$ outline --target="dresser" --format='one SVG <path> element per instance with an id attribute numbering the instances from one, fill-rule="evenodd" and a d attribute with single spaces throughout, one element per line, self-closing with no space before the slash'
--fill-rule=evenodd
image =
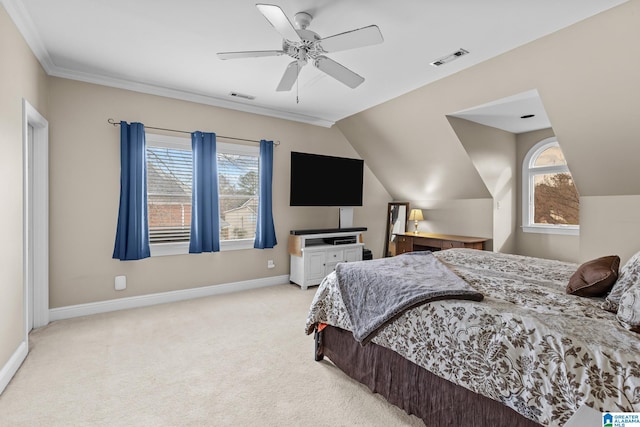
<path id="1" fill-rule="evenodd" d="M 424 251 L 426 250 L 435 251 L 453 248 L 466 248 L 484 250 L 486 242 L 490 239 L 474 237 L 426 233 L 421 232 L 417 233 L 408 232 L 406 233 L 396 234 L 396 255 L 408 252 L 417 251 Z"/>

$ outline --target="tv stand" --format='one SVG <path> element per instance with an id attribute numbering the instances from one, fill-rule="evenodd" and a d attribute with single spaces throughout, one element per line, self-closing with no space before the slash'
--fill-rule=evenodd
<path id="1" fill-rule="evenodd" d="M 304 235 L 319 234 L 338 233 L 362 232 L 367 231 L 367 227 L 351 227 L 349 228 L 341 228 L 319 229 L 309 229 L 291 230 L 290 233 L 292 235 Z"/>
<path id="2" fill-rule="evenodd" d="M 297 284 L 304 290 L 311 286 L 320 284 L 323 278 L 334 270 L 339 262 L 362 261 L 364 242 L 361 234 L 368 229 L 364 227 L 350 227 L 352 228 L 296 230 L 291 230 L 288 243 L 288 249 L 291 259 L 290 282 Z"/>

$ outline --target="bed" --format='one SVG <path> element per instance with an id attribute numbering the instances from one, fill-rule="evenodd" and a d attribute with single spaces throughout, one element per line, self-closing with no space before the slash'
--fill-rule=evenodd
<path id="1" fill-rule="evenodd" d="M 328 275 L 319 286 L 310 308 L 304 332 L 316 335 L 316 361 L 326 357 L 343 371 L 407 412 L 424 420 L 427 425 L 496 426 L 563 426 L 578 409 L 586 405 L 598 411 L 640 412 L 640 335 L 618 318 L 616 312 L 603 309 L 612 286 L 617 287 L 617 265 L 610 267 L 616 274 L 605 288 L 599 287 L 596 297 L 583 290 L 568 295 L 566 286 L 582 271 L 584 265 L 522 256 L 467 249 L 450 249 L 427 255 L 435 259 L 480 294 L 481 298 L 441 296 L 411 304 L 374 328 L 370 335 L 354 334 L 360 330 L 350 305 L 349 289 L 367 287 L 363 280 L 344 288 L 345 275 L 339 270 Z M 351 267 L 369 270 L 377 277 L 379 268 L 389 261 L 384 259 L 356 263 Z M 426 258 L 407 254 L 395 258 L 414 256 L 410 260 Z"/>

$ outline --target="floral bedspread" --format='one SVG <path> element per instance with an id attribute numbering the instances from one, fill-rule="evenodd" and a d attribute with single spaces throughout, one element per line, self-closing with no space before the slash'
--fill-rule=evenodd
<path id="1" fill-rule="evenodd" d="M 485 396 L 501 402 L 542 425 L 563 426 L 577 409 L 585 404 L 599 411 L 640 412 L 640 335 L 627 330 L 618 323 L 614 314 L 601 309 L 603 299 L 572 296 L 565 293 L 566 284 L 579 265 L 571 263 L 468 249 L 451 249 L 433 254 L 486 297 L 482 302 L 447 300 L 431 302 L 408 311 L 380 331 L 371 341 L 390 349 L 437 375 Z M 325 323 L 351 331 L 351 322 L 345 310 L 334 272 L 322 281 L 313 300 L 306 323 L 306 333 L 310 334 L 317 323 Z"/>

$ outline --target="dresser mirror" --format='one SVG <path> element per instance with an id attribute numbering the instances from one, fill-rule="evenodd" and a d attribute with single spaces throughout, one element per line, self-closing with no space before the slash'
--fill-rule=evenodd
<path id="1" fill-rule="evenodd" d="M 385 247 L 384 251 L 385 257 L 391 257 L 396 255 L 396 242 L 397 238 L 396 234 L 400 234 L 406 231 L 407 216 L 409 211 L 409 202 L 390 202 L 388 205 L 387 221 L 386 232 Z"/>

